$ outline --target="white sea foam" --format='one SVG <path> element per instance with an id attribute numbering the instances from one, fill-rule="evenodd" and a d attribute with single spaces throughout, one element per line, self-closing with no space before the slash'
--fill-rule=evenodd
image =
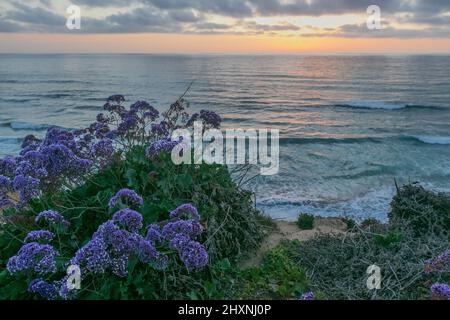
<path id="1" fill-rule="evenodd" d="M 15 121 L 10 123 L 10 127 L 14 130 L 44 130 L 49 128 L 51 126 L 47 124 L 37 124 L 25 122 L 24 122 Z"/>
<path id="2" fill-rule="evenodd" d="M 395 110 L 397 110 L 407 108 L 407 104 L 398 104 L 390 103 L 379 101 L 354 101 L 346 103 L 340 104 L 338 105 L 340 106 L 353 108 L 374 109 Z"/>
<path id="3" fill-rule="evenodd" d="M 412 137 L 424 143 L 430 144 L 449 145 L 450 143 L 450 136 L 431 136 L 417 135 L 419 136 L 414 136 Z"/>

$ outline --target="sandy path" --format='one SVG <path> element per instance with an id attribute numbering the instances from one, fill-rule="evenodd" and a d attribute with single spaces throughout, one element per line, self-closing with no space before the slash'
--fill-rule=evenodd
<path id="1" fill-rule="evenodd" d="M 240 267 L 244 268 L 256 266 L 261 263 L 265 253 L 278 245 L 283 240 L 296 240 L 303 241 L 311 239 L 317 234 L 322 233 L 331 234 L 344 233 L 346 230 L 346 224 L 339 218 L 324 218 L 316 217 L 314 223 L 314 228 L 311 230 L 300 230 L 294 222 L 280 221 L 274 221 L 277 227 L 274 231 L 269 234 L 263 242 L 260 248 L 253 256 L 239 264 Z"/>

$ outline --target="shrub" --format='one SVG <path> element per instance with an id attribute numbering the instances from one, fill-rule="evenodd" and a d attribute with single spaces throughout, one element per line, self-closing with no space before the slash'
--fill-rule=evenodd
<path id="1" fill-rule="evenodd" d="M 442 195 L 435 195 L 419 187 L 409 185 L 399 190 L 392 203 L 391 219 L 390 223 L 385 225 L 369 221 L 360 226 L 356 226 L 352 234 L 336 235 L 318 235 L 310 240 L 301 243 L 291 251 L 296 252 L 296 260 L 298 264 L 306 269 L 311 287 L 324 293 L 328 299 L 427 299 L 431 298 L 430 287 L 432 283 L 448 283 L 450 279 L 448 271 L 443 265 L 448 262 L 448 254 L 445 250 L 449 248 L 450 243 L 445 231 L 445 210 L 448 198 Z M 381 289 L 372 291 L 367 289 L 366 284 L 367 277 L 366 270 L 373 263 L 381 268 L 382 280 Z M 430 223 L 431 217 L 435 217 L 439 223 L 435 224 Z M 426 215 L 422 214 L 422 210 L 426 210 Z"/>
<path id="2" fill-rule="evenodd" d="M 410 226 L 415 233 L 420 234 L 428 233 L 448 235 L 450 228 L 450 196 L 443 194 L 438 194 L 425 190 L 422 186 L 415 184 L 409 184 L 397 189 L 397 193 L 391 203 L 391 210 L 388 215 L 390 222 L 394 224 L 397 223 L 401 224 L 406 223 Z"/>
<path id="3" fill-rule="evenodd" d="M 114 139 L 115 151 L 108 161 L 80 176 L 76 184 L 63 184 L 49 192 L 42 188 L 19 207 L 11 207 L 4 211 L 5 224 L 1 225 L 0 240 L 0 299 L 26 299 L 38 297 L 41 292 L 55 298 L 50 289 L 65 277 L 68 260 L 79 261 L 82 267 L 95 274 L 82 279 L 82 288 L 76 295 L 76 299 L 181 299 L 190 297 L 192 292 L 201 292 L 205 283 L 214 281 L 214 274 L 209 270 L 216 264 L 226 258 L 233 262 L 258 247 L 264 235 L 259 223 L 261 219 L 252 202 L 252 194 L 239 188 L 230 175 L 226 167 L 218 165 L 173 165 L 169 154 L 175 143 L 168 138 L 172 129 L 189 125 L 190 120 L 185 112 L 182 98 L 171 105 L 161 122 L 148 125 L 159 116 L 154 108 L 143 102 L 134 103 L 128 110 L 122 106 L 123 96 L 112 96 L 104 108 L 111 114 L 98 116 L 96 123 L 78 135 L 93 134 L 100 137 L 105 134 Z M 204 231 L 195 233 L 195 239 L 179 239 L 174 242 L 168 240 L 154 248 L 145 241 L 141 250 L 135 251 L 132 245 L 125 255 L 116 256 L 121 251 L 108 242 L 107 238 L 99 236 L 104 228 L 110 229 L 129 240 L 123 242 L 134 244 L 142 241 L 146 234 L 139 232 L 141 226 L 162 226 L 175 222 L 178 213 L 192 207 L 185 205 L 176 211 L 172 210 L 184 204 L 191 204 L 200 214 L 202 228 L 193 222 L 181 222 L 175 226 L 176 230 L 195 229 Z M 57 272 L 43 275 L 23 270 L 10 274 L 5 268 L 11 257 L 18 255 L 26 236 L 42 241 L 51 238 L 58 255 L 54 255 L 45 247 L 39 247 L 43 255 L 48 253 L 49 267 Z M 211 112 L 204 111 L 192 117 L 203 122 L 205 127 L 218 127 L 221 118 Z M 36 222 L 36 218 L 42 211 L 49 211 L 48 218 L 65 223 L 55 225 L 46 225 L 45 219 Z M 201 247 L 207 248 L 208 265 L 200 270 L 194 266 L 206 263 Z M 94 252 L 103 252 L 95 263 L 86 259 Z M 29 233 L 46 226 L 51 233 Z M 183 254 L 181 247 L 199 254 Z M 191 215 L 179 221 L 195 220 L 191 209 Z M 9 269 L 13 271 L 17 257 L 13 259 Z M 109 264 L 111 255 L 117 260 Z M 59 212 L 61 219 L 50 212 Z M 155 255 L 155 249 L 164 256 Z M 39 255 L 36 259 L 48 256 Z"/>
<path id="4" fill-rule="evenodd" d="M 309 230 L 313 229 L 314 225 L 314 216 L 309 214 L 303 213 L 301 213 L 298 217 L 297 222 L 296 222 L 298 227 L 302 230 Z"/>

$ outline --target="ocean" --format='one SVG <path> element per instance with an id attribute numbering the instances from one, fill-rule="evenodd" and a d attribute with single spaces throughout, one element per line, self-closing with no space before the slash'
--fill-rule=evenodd
<path id="1" fill-rule="evenodd" d="M 194 82 L 187 96 L 192 112 L 204 109 L 216 111 L 224 118 L 223 128 L 271 128 L 280 130 L 280 172 L 276 175 L 255 178 L 247 187 L 255 191 L 257 206 L 274 218 L 294 220 L 300 211 L 325 216 L 347 216 L 359 219 L 370 217 L 386 220 L 389 204 L 395 192 L 394 179 L 401 183 L 420 181 L 426 188 L 450 193 L 450 56 L 236 56 L 214 55 L 14 55 L 2 54 L 0 58 L 0 157 L 18 153 L 21 140 L 27 134 L 43 135 L 48 127 L 54 125 L 67 128 L 81 128 L 92 122 L 96 114 L 100 112 L 106 97 L 113 94 L 125 94 L 128 104 L 140 99 L 147 100 L 160 110 L 164 109 L 186 89 L 190 82 Z"/>

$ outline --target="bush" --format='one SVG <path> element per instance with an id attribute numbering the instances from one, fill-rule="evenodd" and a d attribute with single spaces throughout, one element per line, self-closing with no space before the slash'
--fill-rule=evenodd
<path id="1" fill-rule="evenodd" d="M 303 213 L 301 213 L 298 217 L 297 222 L 296 222 L 298 227 L 302 230 L 309 230 L 313 229 L 314 225 L 314 216 L 309 214 Z"/>
<path id="2" fill-rule="evenodd" d="M 164 135 L 170 134 L 170 129 L 182 126 L 181 118 L 186 119 L 181 99 L 174 103 L 165 114 L 165 119 L 147 132 L 144 111 L 152 113 L 149 118 L 156 117 L 154 108 L 143 102 L 133 104 L 129 111 L 122 107 L 123 97 L 113 98 L 104 107 L 114 114 L 107 120 L 99 114 L 98 121 L 103 121 L 103 125 L 112 124 L 111 119 L 119 119 L 118 129 L 113 130 L 95 125 L 93 134 L 100 136 L 107 131 L 117 137 L 115 141 L 120 148 L 108 157 L 108 162 L 83 175 L 73 184 L 65 184 L 61 178 L 62 187 L 48 192 L 41 187 L 38 198 L 34 195 L 19 207 L 6 209 L 3 213 L 6 223 L 1 225 L 0 240 L 0 299 L 28 299 L 40 297 L 30 291 L 42 291 L 47 285 L 63 280 L 69 260 L 93 239 L 100 226 L 111 219 L 117 210 L 127 208 L 136 209 L 142 217 L 142 225 L 157 224 L 163 226 L 175 220 L 168 214 L 180 205 L 189 203 L 199 210 L 203 233 L 196 232 L 193 247 L 199 253 L 202 245 L 207 249 L 208 264 L 204 269 L 190 268 L 186 261 L 192 255 L 187 255 L 184 261 L 175 244 L 160 245 L 157 249 L 168 258 L 168 268 L 160 268 L 157 264 L 162 261 L 153 260 L 148 263 L 140 263 L 141 257 L 130 256 L 125 266 L 117 265 L 127 273 L 122 274 L 116 270 L 103 270 L 99 274 L 83 276 L 82 285 L 75 298 L 80 299 L 184 299 L 204 291 L 204 286 L 215 281 L 212 268 L 226 259 L 232 263 L 258 247 L 264 235 L 259 222 L 263 220 L 252 203 L 252 194 L 239 188 L 232 178 L 226 167 L 218 165 L 174 165 L 171 160 L 170 152 L 175 142 L 164 138 L 158 140 L 165 129 Z M 55 236 L 52 242 L 59 255 L 54 258 L 55 264 L 50 266 L 52 272 L 44 274 L 22 270 L 11 275 L 5 268 L 10 258 L 17 254 L 29 232 L 39 229 L 42 224 L 35 221 L 37 214 L 48 210 L 58 211 L 67 223 L 63 226 L 48 226 Z M 119 201 L 117 206 L 109 205 L 114 194 L 124 188 L 132 189 L 143 198 L 138 204 L 127 201 Z M 194 118 L 202 120 L 205 126 L 217 127 L 220 119 L 212 113 L 203 112 Z M 146 236 L 126 229 L 130 238 Z M 71 145 L 80 141 L 70 134 Z M 49 246 L 42 244 L 38 249 L 47 250 Z M 113 217 L 115 226 L 120 224 Z M 137 216 L 133 212 L 131 222 Z"/>
<path id="3" fill-rule="evenodd" d="M 324 293 L 327 299 L 431 299 L 430 287 L 432 283 L 449 283 L 449 268 L 436 272 L 430 272 L 443 264 L 442 260 L 448 261 L 448 254 L 441 254 L 450 246 L 445 221 L 450 211 L 445 212 L 449 199 L 443 195 L 436 195 L 416 186 L 408 185 L 399 190 L 393 201 L 389 224 L 381 224 L 375 221 L 366 221 L 363 225 L 355 226 L 353 234 L 335 235 L 318 235 L 314 238 L 299 244 L 290 250 L 296 253 L 296 262 L 306 269 L 311 287 Z M 380 290 L 368 290 L 366 286 L 367 275 L 366 270 L 373 263 L 381 268 L 382 281 Z M 433 258 L 442 262 L 432 262 Z M 436 223 L 431 223 L 432 219 L 436 219 Z"/>
<path id="4" fill-rule="evenodd" d="M 415 184 L 409 184 L 397 189 L 397 193 L 391 203 L 391 210 L 388 215 L 390 222 L 394 224 L 398 224 L 407 223 L 417 235 L 426 233 L 441 234 L 448 237 L 450 226 L 450 196 L 443 194 L 438 194 L 425 190 L 422 186 Z"/>

